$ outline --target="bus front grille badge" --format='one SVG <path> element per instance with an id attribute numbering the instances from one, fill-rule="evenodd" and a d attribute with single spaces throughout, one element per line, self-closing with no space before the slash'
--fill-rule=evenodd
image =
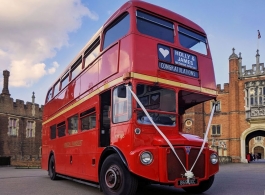
<path id="1" fill-rule="evenodd" d="M 191 146 L 185 146 L 185 148 L 187 155 L 189 155 L 191 148 Z"/>

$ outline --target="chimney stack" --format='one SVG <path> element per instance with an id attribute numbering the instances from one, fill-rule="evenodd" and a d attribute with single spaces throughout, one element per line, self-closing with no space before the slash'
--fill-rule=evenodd
<path id="1" fill-rule="evenodd" d="M 3 87 L 2 94 L 0 95 L 6 95 L 10 96 L 10 94 L 8 88 L 8 82 L 10 74 L 11 73 L 7 70 L 4 70 L 3 73 L 4 78 Z"/>

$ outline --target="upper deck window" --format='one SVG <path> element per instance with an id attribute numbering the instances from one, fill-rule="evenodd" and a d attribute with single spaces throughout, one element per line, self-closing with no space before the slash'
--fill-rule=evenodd
<path id="1" fill-rule="evenodd" d="M 174 41 L 174 25 L 173 23 L 157 17 L 151 15 L 138 10 L 136 13 L 137 21 L 137 28 L 139 31 L 140 32 L 147 35 L 173 43 Z"/>
<path id="2" fill-rule="evenodd" d="M 61 82 L 61 89 L 62 89 L 68 84 L 69 80 L 69 73 L 67 73 L 63 78 Z"/>
<path id="3" fill-rule="evenodd" d="M 207 54 L 207 41 L 206 37 L 198 34 L 180 26 L 179 25 L 178 30 L 180 44 L 184 47 L 205 55 Z"/>
<path id="4" fill-rule="evenodd" d="M 78 59 L 76 63 L 71 67 L 71 80 L 72 80 L 81 72 L 82 68 L 82 59 L 80 59 L 82 58 Z"/>
<path id="5" fill-rule="evenodd" d="M 85 67 L 86 67 L 93 61 L 97 58 L 100 52 L 100 40 L 98 37 L 89 47 L 85 52 Z"/>
<path id="6" fill-rule="evenodd" d="M 52 98 L 52 87 L 48 92 L 46 102 L 49 102 Z"/>
<path id="7" fill-rule="evenodd" d="M 54 86 L 54 90 L 53 97 L 55 97 L 58 93 L 59 92 L 60 82 L 58 81 Z"/>
<path id="8" fill-rule="evenodd" d="M 128 33 L 130 26 L 130 18 L 128 13 L 127 13 L 123 15 L 111 25 L 112 26 L 108 28 L 105 34 L 104 44 L 103 49 L 107 48 L 109 45 L 115 42 Z"/>

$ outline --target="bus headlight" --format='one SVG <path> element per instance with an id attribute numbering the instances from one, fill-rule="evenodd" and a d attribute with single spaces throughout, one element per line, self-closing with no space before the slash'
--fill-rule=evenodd
<path id="1" fill-rule="evenodd" d="M 210 160 L 212 164 L 217 164 L 218 162 L 218 158 L 217 154 L 214 153 L 210 155 Z"/>
<path id="2" fill-rule="evenodd" d="M 142 164 L 147 165 L 151 164 L 153 160 L 153 156 L 151 152 L 147 151 L 145 151 L 141 153 L 140 156 L 140 160 Z"/>

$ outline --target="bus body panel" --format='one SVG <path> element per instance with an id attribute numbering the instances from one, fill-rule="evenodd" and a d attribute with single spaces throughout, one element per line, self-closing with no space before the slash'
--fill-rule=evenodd
<path id="1" fill-rule="evenodd" d="M 170 21 L 177 27 L 178 25 L 186 27 L 201 35 L 206 37 L 204 30 L 193 22 L 177 14 L 160 7 L 140 1 L 130 1 L 122 6 L 106 23 L 94 38 L 99 37 L 101 48 L 100 52 L 87 68 L 85 64 L 86 52 L 90 48 L 89 44 L 79 53 L 77 58 L 82 57 L 83 70 L 74 78 L 62 89 L 50 99 L 47 98 L 43 113 L 42 152 L 42 168 L 48 171 L 50 155 L 54 156 L 56 164 L 55 169 L 57 173 L 98 183 L 102 164 L 107 157 L 102 155 L 103 150 L 110 145 L 118 149 L 124 157 L 125 164 L 130 172 L 140 177 L 164 184 L 175 185 L 185 172 L 184 168 L 174 155 L 167 143 L 151 124 L 143 124 L 138 121 L 139 106 L 133 98 L 130 106 L 122 107 L 123 104 L 116 104 L 127 111 L 131 108 L 131 117 L 121 122 L 114 122 L 114 91 L 118 85 L 129 84 L 133 91 L 137 93 L 137 86 L 142 85 L 168 89 L 174 91 L 176 108 L 172 113 L 175 117 L 173 126 L 161 125 L 159 127 L 173 145 L 175 151 L 179 154 L 185 168 L 189 170 L 198 154 L 203 140 L 197 136 L 182 134 L 182 112 L 180 108 L 184 105 L 185 109 L 193 106 L 192 102 L 195 98 L 199 103 L 216 98 L 216 86 L 210 50 L 208 45 L 206 55 L 184 48 L 179 42 L 177 28 L 175 32 L 174 43 L 165 41 L 140 33 L 136 25 L 136 11 L 140 10 Z M 174 50 L 190 54 L 196 57 L 198 64 L 198 77 L 192 77 L 160 68 L 158 63 L 166 63 L 171 66 L 177 66 L 174 61 Z M 116 18 L 125 12 L 129 12 L 130 16 L 130 27 L 128 33 L 111 44 L 107 48 L 102 49 L 105 32 Z M 198 180 L 198 184 L 218 172 L 218 163 L 214 165 L 210 163 L 210 155 L 214 153 L 206 144 L 199 159 L 193 170 Z M 88 130 L 82 130 L 82 117 L 90 116 L 90 112 L 96 113 L 95 127 Z M 167 63 L 159 58 L 159 44 L 170 49 L 171 61 Z M 153 154 L 153 162 L 147 166 L 140 162 L 140 156 L 145 150 Z M 76 133 L 71 135 L 68 130 L 72 124 L 71 119 L 76 115 L 78 119 Z M 65 124 L 65 134 L 59 136 L 59 124 Z M 62 75 L 71 74 L 73 63 L 71 63 Z M 52 139 L 52 127 L 56 127 L 56 136 Z M 103 107 L 105 101 L 108 111 Z M 157 112 L 164 112 L 158 108 Z M 57 80 L 61 82 L 62 76 Z M 140 134 L 136 133 L 140 128 Z M 155 112 L 150 109 L 150 113 Z M 103 126 L 108 123 L 108 127 Z M 109 131 L 109 135 L 104 134 Z M 105 139 L 109 139 L 109 144 Z M 106 153 L 111 154 L 116 151 Z"/>

